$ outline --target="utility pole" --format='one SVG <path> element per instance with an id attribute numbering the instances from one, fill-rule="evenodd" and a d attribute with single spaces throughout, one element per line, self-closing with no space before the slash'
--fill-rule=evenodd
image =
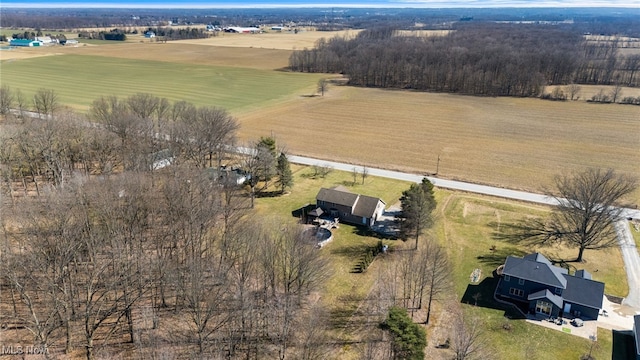
<path id="1" fill-rule="evenodd" d="M 436 171 L 434 175 L 438 175 L 439 171 L 440 155 L 439 153 L 437 159 L 437 164 Z"/>

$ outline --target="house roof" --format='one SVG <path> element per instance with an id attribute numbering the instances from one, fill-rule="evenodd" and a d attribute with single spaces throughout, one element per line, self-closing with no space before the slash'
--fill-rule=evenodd
<path id="1" fill-rule="evenodd" d="M 385 203 L 381 199 L 374 197 L 352 193 L 348 189 L 343 186 L 338 186 L 330 189 L 321 188 L 316 198 L 318 200 L 340 205 L 352 208 L 352 214 L 359 217 L 370 218 L 374 216 L 379 202 Z"/>
<path id="2" fill-rule="evenodd" d="M 582 278 L 591 280 L 592 279 L 592 275 L 587 271 L 583 269 L 575 272 L 574 276 Z"/>
<path id="3" fill-rule="evenodd" d="M 538 253 L 534 253 L 521 258 L 508 256 L 504 265 L 503 274 L 555 287 L 566 288 L 567 281 L 563 275 L 569 272 L 565 269 L 554 266 L 542 255 Z"/>
<path id="4" fill-rule="evenodd" d="M 329 189 L 325 188 L 321 188 L 316 197 L 317 200 L 323 201 L 331 203 L 345 206 L 350 207 L 354 206 L 359 195 L 350 192 L 345 189 L 335 188 Z"/>
<path id="5" fill-rule="evenodd" d="M 602 307 L 604 291 L 604 283 L 588 279 L 572 276 L 564 273 L 563 275 L 567 282 L 567 286 L 562 295 L 565 301 L 593 308 L 601 309 Z"/>
<path id="6" fill-rule="evenodd" d="M 636 354 L 640 356 L 640 315 L 635 315 L 634 318 L 634 333 L 636 348 Z"/>
<path id="7" fill-rule="evenodd" d="M 554 294 L 550 291 L 547 289 L 546 289 L 530 294 L 527 298 L 527 300 L 531 301 L 532 300 L 547 299 L 553 303 L 555 305 L 560 308 L 562 308 L 563 304 L 563 298 L 559 296 Z"/>
<path id="8" fill-rule="evenodd" d="M 353 214 L 357 216 L 369 218 L 373 217 L 376 212 L 377 206 L 378 208 L 378 203 L 383 201 L 381 199 L 364 195 L 360 195 L 358 199 L 354 211 L 353 209 Z"/>

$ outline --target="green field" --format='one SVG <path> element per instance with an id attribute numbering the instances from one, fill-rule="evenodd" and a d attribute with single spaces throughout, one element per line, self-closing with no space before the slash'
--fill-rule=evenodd
<path id="1" fill-rule="evenodd" d="M 183 100 L 196 104 L 223 107 L 230 111 L 256 109 L 294 94 L 304 95 L 315 92 L 315 84 L 322 75 L 292 73 L 233 67 L 190 65 L 159 61 L 123 59 L 97 56 L 67 55 L 30 58 L 17 61 L 5 61 L 1 62 L 2 84 L 22 91 L 28 100 L 38 88 L 54 89 L 59 96 L 60 102 L 80 110 L 87 110 L 93 100 L 105 95 L 116 95 L 124 97 L 139 92 L 149 93 L 175 101 Z"/>

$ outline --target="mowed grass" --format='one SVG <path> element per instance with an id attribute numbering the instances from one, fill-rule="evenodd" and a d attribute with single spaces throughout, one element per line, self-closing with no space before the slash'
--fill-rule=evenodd
<path id="1" fill-rule="evenodd" d="M 320 301 L 329 311 L 331 328 L 330 339 L 338 343 L 357 341 L 362 334 L 353 331 L 353 326 L 362 325 L 353 323 L 352 317 L 371 289 L 376 278 L 380 260 L 375 260 L 365 273 L 352 273 L 354 268 L 366 249 L 376 245 L 380 239 L 360 232 L 358 227 L 340 223 L 338 230 L 333 228 L 334 240 L 320 250 L 329 262 L 330 276 L 320 294 Z M 323 187 L 346 186 L 351 192 L 380 197 L 389 205 L 396 203 L 405 189 L 409 188 L 410 183 L 371 176 L 366 178 L 363 185 L 360 178 L 354 185 L 352 174 L 345 172 L 334 171 L 324 178 L 312 178 L 312 168 L 293 165 L 294 179 L 294 187 L 289 193 L 279 196 L 257 198 L 256 209 L 260 215 L 272 217 L 281 222 L 292 222 L 297 220 L 291 212 L 308 204 L 315 204 L 316 193 Z M 337 348 L 334 359 L 357 359 L 353 348 Z M 404 246 L 403 242 L 384 240 L 391 247 Z"/>
<path id="2" fill-rule="evenodd" d="M 491 277 L 491 273 L 509 255 L 519 255 L 533 251 L 540 251 L 549 256 L 570 258 L 575 256 L 575 250 L 556 247 L 532 248 L 504 243 L 495 236 L 508 230 L 508 226 L 527 216 L 545 216 L 549 211 L 545 207 L 481 196 L 436 190 L 438 205 L 435 224 L 431 232 L 446 248 L 452 261 L 454 288 L 452 296 L 457 301 L 467 302 L 472 295 L 479 291 L 485 296 L 479 299 L 479 306 L 462 304 L 465 317 L 481 319 L 485 324 L 487 343 L 493 358 L 505 360 L 527 358 L 546 360 L 559 359 L 576 359 L 589 350 L 589 340 L 553 331 L 518 320 L 506 320 L 504 310 L 483 306 L 490 301 L 494 288 L 487 288 L 487 281 L 481 282 L 485 288 L 469 287 L 469 276 L 475 267 L 482 269 L 482 280 Z M 383 261 L 392 261 L 392 258 L 375 260 L 365 274 L 356 274 L 351 272 L 363 249 L 376 244 L 379 239 L 361 234 L 356 227 L 342 224 L 334 232 L 334 240 L 321 250 L 330 263 L 331 275 L 320 295 L 320 301 L 328 308 L 332 327 L 330 338 L 337 344 L 357 342 L 362 335 L 358 330 L 363 328 L 355 314 L 358 308 L 371 290 Z M 402 192 L 408 188 L 409 183 L 368 176 L 363 186 L 359 181 L 354 185 L 351 173 L 335 171 L 325 178 L 313 178 L 310 167 L 293 166 L 295 184 L 290 193 L 281 196 L 257 198 L 256 208 L 259 214 L 273 216 L 282 222 L 295 221 L 292 211 L 315 201 L 316 192 L 322 187 L 346 185 L 351 191 L 381 197 L 390 205 L 398 200 Z M 585 255 L 587 262 L 578 266 L 591 271 L 597 281 L 606 281 L 606 292 L 623 296 L 627 293 L 625 275 L 619 250 L 615 248 L 605 251 L 587 251 Z M 611 331 L 598 329 L 598 345 L 595 351 L 596 358 L 609 358 L 611 353 Z M 338 345 L 328 358 L 357 359 L 357 346 Z M 385 240 L 393 248 L 407 245 L 401 242 Z M 503 325 L 508 323 L 511 328 L 505 331 Z M 493 245 L 497 247 L 493 253 L 489 248 Z"/>
<path id="3" fill-rule="evenodd" d="M 546 208 L 497 199 L 443 191 L 438 191 L 438 219 L 434 231 L 448 250 L 453 265 L 456 299 L 462 299 L 464 313 L 466 317 L 479 319 L 484 322 L 488 341 L 487 345 L 495 359 L 523 359 L 528 358 L 540 360 L 575 359 L 589 351 L 590 341 L 581 338 L 527 323 L 523 320 L 509 320 L 505 316 L 515 313 L 495 303 L 492 298 L 496 283 L 491 273 L 510 255 L 522 256 L 527 253 L 538 251 L 553 259 L 561 258 L 570 259 L 576 255 L 575 249 L 564 249 L 560 247 L 529 247 L 507 243 L 497 239 L 496 235 L 506 232 L 509 225 L 527 216 L 542 216 L 546 214 Z M 624 296 L 628 290 L 621 256 L 617 247 L 604 251 L 589 251 L 585 253 L 586 263 L 572 265 L 586 269 L 592 273 L 595 280 L 604 281 L 606 293 Z M 612 336 L 610 331 L 598 329 L 598 346 L 595 352 L 595 359 L 611 358 Z M 482 276 L 479 284 L 470 284 L 469 276 L 476 267 L 482 270 Z M 474 306 L 474 294 L 480 294 L 478 306 Z M 495 250 L 490 250 L 493 245 Z"/>
<path id="4" fill-rule="evenodd" d="M 174 101 L 185 100 L 194 104 L 223 107 L 230 111 L 256 109 L 293 94 L 303 94 L 315 91 L 315 84 L 321 75 L 279 72 L 246 68 L 194 65 L 157 61 L 124 59 L 111 57 L 74 55 L 62 55 L 1 62 L 2 84 L 21 90 L 28 100 L 38 88 L 53 89 L 59 96 L 60 102 L 81 110 L 87 110 L 94 100 L 105 95 L 117 95 L 123 97 L 140 92 L 150 93 Z"/>

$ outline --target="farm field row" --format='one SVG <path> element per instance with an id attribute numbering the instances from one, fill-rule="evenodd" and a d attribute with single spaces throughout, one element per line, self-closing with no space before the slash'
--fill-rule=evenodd
<path id="1" fill-rule="evenodd" d="M 28 98 L 38 87 L 55 89 L 62 102 L 83 111 L 99 96 L 116 94 L 125 96 L 138 92 L 147 92 L 173 100 L 186 100 L 196 104 L 225 107 L 241 122 L 240 139 L 247 142 L 272 133 L 294 154 L 418 173 L 436 173 L 443 177 L 537 192 L 552 185 L 554 175 L 591 166 L 615 169 L 631 175 L 640 176 L 640 110 L 637 106 L 575 102 L 554 102 L 535 99 L 505 98 L 489 98 L 430 93 L 331 86 L 325 96 L 308 97 L 315 92 L 317 80 L 326 75 L 293 73 L 273 70 L 285 67 L 290 50 L 223 47 L 178 43 L 124 44 L 73 48 L 25 49 L 32 53 L 42 50 L 61 55 L 1 62 L 2 83 L 23 91 Z M 625 88 L 621 96 L 640 96 L 640 89 Z M 597 89 L 583 86 L 583 99 Z M 637 205 L 640 201 L 640 189 L 629 200 Z"/>
<path id="2" fill-rule="evenodd" d="M 489 184 L 508 188 L 538 192 L 552 185 L 554 175 L 589 167 L 612 168 L 631 175 L 640 176 L 640 128 L 640 109 L 636 106 L 593 104 L 582 102 L 553 102 L 536 99 L 504 98 L 486 98 L 401 91 L 344 87 L 331 87 L 325 97 L 305 98 L 240 116 L 242 127 L 241 134 L 246 139 L 256 138 L 263 134 L 273 132 L 289 151 L 302 155 L 417 173 L 437 173 L 441 177 Z M 629 200 L 637 204 L 640 199 L 640 191 L 636 191 Z"/>
<path id="3" fill-rule="evenodd" d="M 82 111 L 86 111 L 94 100 L 104 95 L 116 95 L 124 97 L 140 92 L 150 93 L 174 101 L 184 100 L 199 105 L 220 106 L 232 111 L 241 109 L 254 108 L 290 95 L 294 93 L 313 92 L 317 81 L 322 75 L 280 72 L 248 68 L 211 66 L 144 60 L 137 60 L 89 55 L 61 55 L 2 62 L 2 84 L 22 91 L 28 100 L 38 88 L 53 89 L 59 96 L 60 102 Z"/>

